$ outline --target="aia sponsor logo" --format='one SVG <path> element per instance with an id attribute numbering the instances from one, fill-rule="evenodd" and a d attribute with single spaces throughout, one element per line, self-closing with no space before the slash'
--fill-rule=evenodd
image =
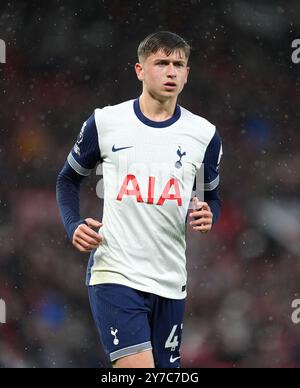
<path id="1" fill-rule="evenodd" d="M 154 199 L 156 178 L 151 176 L 148 179 L 148 194 L 147 198 L 143 198 L 137 178 L 133 175 L 129 174 L 125 178 L 122 185 L 117 197 L 117 201 L 122 201 L 125 196 L 132 196 L 136 198 L 137 202 L 141 203 L 154 204 Z M 155 205 L 162 206 L 166 200 L 177 201 L 178 206 L 182 206 L 182 199 L 179 184 L 177 178 L 171 178 L 166 184 Z"/>

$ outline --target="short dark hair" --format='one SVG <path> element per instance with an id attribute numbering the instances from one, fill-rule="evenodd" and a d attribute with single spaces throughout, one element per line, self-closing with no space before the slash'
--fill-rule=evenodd
<path id="1" fill-rule="evenodd" d="M 146 58 L 160 50 L 164 51 L 165 55 L 169 55 L 177 50 L 181 50 L 184 52 L 187 59 L 189 58 L 191 48 L 189 44 L 182 38 L 178 35 L 174 33 L 167 31 L 160 31 L 151 34 L 144 39 L 139 45 L 138 50 L 138 55 L 139 61 L 145 60 Z"/>

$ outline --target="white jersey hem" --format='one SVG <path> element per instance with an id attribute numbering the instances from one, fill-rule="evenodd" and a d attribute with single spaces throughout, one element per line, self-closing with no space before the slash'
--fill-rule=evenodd
<path id="1" fill-rule="evenodd" d="M 108 274 L 105 270 L 105 280 L 103 277 L 101 271 L 97 271 L 92 274 L 89 284 L 89 286 L 93 286 L 101 284 L 118 284 L 126 286 L 136 290 L 148 293 L 153 294 L 169 299 L 173 299 L 178 300 L 185 299 L 187 295 L 186 291 L 175 293 L 170 292 L 166 292 L 158 288 L 153 288 L 144 285 L 138 284 L 129 280 L 120 274 L 112 273 Z"/>

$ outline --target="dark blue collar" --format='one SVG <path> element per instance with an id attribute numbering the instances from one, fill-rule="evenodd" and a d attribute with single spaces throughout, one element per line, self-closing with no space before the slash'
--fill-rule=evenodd
<path id="1" fill-rule="evenodd" d="M 173 124 L 180 118 L 181 114 L 181 110 L 179 105 L 177 103 L 175 110 L 175 111 L 172 117 L 164 121 L 155 121 L 151 120 L 144 115 L 140 109 L 139 100 L 138 98 L 134 100 L 134 111 L 138 119 L 146 125 L 151 127 L 160 128 L 164 128 L 169 126 Z"/>

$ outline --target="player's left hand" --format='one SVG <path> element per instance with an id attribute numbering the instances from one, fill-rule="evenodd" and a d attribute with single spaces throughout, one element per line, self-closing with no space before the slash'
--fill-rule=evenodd
<path id="1" fill-rule="evenodd" d="M 210 231 L 212 229 L 213 215 L 209 206 L 206 202 L 203 202 L 199 201 L 197 197 L 193 197 L 193 206 L 194 210 L 188 216 L 195 219 L 190 222 L 190 224 L 193 228 L 193 230 L 203 232 L 201 233 L 206 233 Z"/>

